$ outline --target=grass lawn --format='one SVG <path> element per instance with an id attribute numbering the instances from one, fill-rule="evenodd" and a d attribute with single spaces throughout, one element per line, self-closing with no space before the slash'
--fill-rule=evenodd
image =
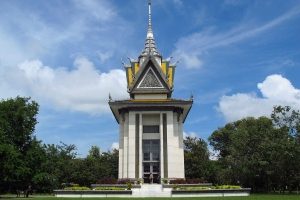
<path id="1" fill-rule="evenodd" d="M 187 198 L 159 198 L 134 198 L 136 200 L 140 199 L 145 200 L 165 200 L 169 199 L 182 200 L 186 199 L 191 200 L 222 200 L 220 199 L 227 200 L 300 200 L 300 195 L 263 195 L 253 194 L 248 197 L 203 197 L 199 198 L 195 197 Z M 81 199 L 88 200 L 92 200 L 107 199 L 105 198 L 58 198 L 50 196 L 31 196 L 28 198 L 15 198 L 14 196 L 10 196 L 6 195 L 8 196 L 1 196 L 0 198 L 1 200 L 5 199 L 10 200 L 26 200 L 24 199 L 33 200 L 77 200 Z M 116 199 L 121 200 L 129 200 L 133 198 L 107 198 L 108 199 L 112 200 Z"/>

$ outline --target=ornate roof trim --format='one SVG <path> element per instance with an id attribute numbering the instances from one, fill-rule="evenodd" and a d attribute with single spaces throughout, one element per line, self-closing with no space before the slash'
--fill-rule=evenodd
<path id="1" fill-rule="evenodd" d="M 164 88 L 161 82 L 154 71 L 153 70 L 151 66 L 150 66 L 142 79 L 138 85 L 137 88 Z"/>
<path id="2" fill-rule="evenodd" d="M 147 56 L 140 69 L 136 75 L 134 80 L 130 88 L 129 89 L 129 93 L 138 93 L 134 90 L 142 91 L 142 90 L 146 93 L 148 93 L 150 88 L 137 88 L 137 86 L 141 81 L 141 80 L 144 76 L 148 70 L 148 68 L 152 68 L 154 72 L 162 84 L 163 86 L 163 88 L 152 88 L 152 91 L 149 93 L 153 93 L 153 91 L 160 93 L 166 93 L 170 96 L 172 92 L 172 90 L 169 86 L 166 77 L 166 75 L 164 75 L 161 69 L 161 68 L 155 59 L 155 58 L 151 56 Z"/>

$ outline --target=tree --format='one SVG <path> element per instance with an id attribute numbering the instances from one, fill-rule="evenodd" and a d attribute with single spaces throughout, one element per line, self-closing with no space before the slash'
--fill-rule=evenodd
<path id="1" fill-rule="evenodd" d="M 223 168 L 223 183 L 232 184 L 241 184 L 246 187 L 252 187 L 254 190 L 258 188 L 263 188 L 267 190 L 269 185 L 270 173 L 275 173 L 269 168 L 271 163 L 270 156 L 275 149 L 269 148 L 274 146 L 273 143 L 274 134 L 272 121 L 264 116 L 257 119 L 251 118 L 243 119 L 226 125 L 225 127 L 219 129 L 212 134 L 209 139 L 210 143 L 214 148 L 216 150 L 220 152 L 220 161 Z"/>
<path id="2" fill-rule="evenodd" d="M 198 178 L 203 180 L 207 180 L 207 177 L 209 177 L 209 153 L 206 142 L 203 140 L 199 138 L 193 137 L 187 137 L 184 141 L 184 146 L 185 172 L 185 176 L 188 178 Z"/>
<path id="3" fill-rule="evenodd" d="M 298 188 L 299 186 L 300 169 L 299 171 L 300 159 L 299 130 L 300 115 L 298 111 L 293 110 L 289 107 L 275 106 L 270 118 L 262 117 L 257 119 L 253 118 L 246 118 L 227 124 L 223 127 L 213 132 L 209 139 L 210 143 L 216 151 L 220 151 L 218 163 L 221 167 L 220 171 L 220 183 L 235 184 L 241 184 L 246 187 L 251 187 L 254 191 L 265 190 L 263 191 L 278 190 L 284 191 L 287 187 L 290 190 Z"/>
<path id="4" fill-rule="evenodd" d="M 278 134 L 277 138 L 278 141 L 277 144 L 281 151 L 277 151 L 277 154 L 273 155 L 273 159 L 277 161 L 275 163 L 278 169 L 277 172 L 278 176 L 274 177 L 275 180 L 280 183 L 279 187 L 284 191 L 287 186 L 290 191 L 293 189 L 298 189 L 300 185 L 300 170 L 298 166 L 300 166 L 300 111 L 292 109 L 290 106 L 275 106 L 271 115 L 272 120 Z M 282 138 L 279 141 L 278 138 Z"/>
<path id="5" fill-rule="evenodd" d="M 17 97 L 14 99 L 0 100 L 0 176 L 1 188 L 6 189 L 12 189 L 23 186 L 30 183 L 35 172 L 38 168 L 31 168 L 33 165 L 37 167 L 40 165 L 40 157 L 32 156 L 41 149 L 40 143 L 34 136 L 35 125 L 37 124 L 38 105 L 35 101 L 31 101 L 30 98 Z"/>
<path id="6" fill-rule="evenodd" d="M 99 159 L 101 156 L 101 152 L 99 147 L 97 146 L 92 146 L 90 150 L 89 149 L 89 153 L 87 157 L 88 158 L 92 158 Z"/>
<path id="7" fill-rule="evenodd" d="M 43 186 L 39 188 L 42 191 L 51 191 L 56 188 L 60 188 L 62 183 L 67 183 L 71 182 L 71 176 L 75 173 L 74 162 L 77 154 L 76 151 L 76 146 L 72 144 L 70 145 L 61 142 L 60 144 L 56 145 L 52 144 L 44 145 L 43 147 L 45 154 L 45 159 L 42 164 L 41 169 L 41 173 L 36 175 L 34 184 L 37 186 Z"/>
<path id="8" fill-rule="evenodd" d="M 79 158 L 73 159 L 72 168 L 72 172 L 69 178 L 69 181 L 85 186 L 90 186 L 90 184 L 95 183 L 99 180 L 105 178 L 118 179 L 118 150 L 115 149 L 111 151 L 105 152 L 100 153 L 100 148 L 96 146 L 92 146 L 86 158 Z"/>

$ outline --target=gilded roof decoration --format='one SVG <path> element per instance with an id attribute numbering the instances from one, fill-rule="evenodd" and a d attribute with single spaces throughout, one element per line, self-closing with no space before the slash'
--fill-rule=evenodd
<path id="1" fill-rule="evenodd" d="M 139 88 L 163 88 L 163 87 L 161 83 L 156 76 L 151 68 L 150 68 L 142 80 L 138 87 Z"/>

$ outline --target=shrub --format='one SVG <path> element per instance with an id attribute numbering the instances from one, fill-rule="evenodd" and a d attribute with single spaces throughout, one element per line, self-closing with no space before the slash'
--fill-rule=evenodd
<path id="1" fill-rule="evenodd" d="M 189 184 L 194 184 L 205 183 L 205 181 L 204 180 L 199 178 L 194 178 L 196 179 L 186 179 L 186 183 Z"/>
<path id="2" fill-rule="evenodd" d="M 61 185 L 63 188 L 68 187 L 79 187 L 79 184 L 74 183 L 70 182 L 72 183 L 62 183 Z"/>
<path id="3" fill-rule="evenodd" d="M 174 180 L 170 180 L 170 184 L 185 184 L 186 183 L 185 179 L 172 179 Z"/>
<path id="4" fill-rule="evenodd" d="M 97 187 L 92 190 L 116 190 L 120 191 L 121 190 L 125 190 L 125 188 L 119 187 Z"/>
<path id="5" fill-rule="evenodd" d="M 132 183 L 130 182 L 125 183 L 127 184 L 127 190 L 131 190 L 132 188 Z"/>
<path id="6" fill-rule="evenodd" d="M 90 188 L 88 187 L 84 187 L 75 186 L 71 187 L 67 187 L 63 189 L 65 190 L 90 190 Z"/>
<path id="7" fill-rule="evenodd" d="M 143 184 L 144 180 L 141 178 L 139 179 L 137 179 L 137 184 Z"/>
<path id="8" fill-rule="evenodd" d="M 134 179 L 119 179 L 117 182 L 117 184 L 127 184 L 129 181 L 132 185 L 134 183 Z"/>
<path id="9" fill-rule="evenodd" d="M 220 186 L 215 186 L 216 189 L 241 189 L 241 186 L 233 185 L 218 185 Z"/>
<path id="10" fill-rule="evenodd" d="M 172 179 L 170 180 L 170 184 L 195 184 L 206 183 L 208 182 L 203 179 L 199 178 L 194 178 L 196 179 Z M 165 180 L 164 178 L 163 181 Z"/>
<path id="11" fill-rule="evenodd" d="M 164 184 L 168 184 L 168 179 L 164 178 L 160 181 Z"/>
<path id="12" fill-rule="evenodd" d="M 95 183 L 100 184 L 117 184 L 118 182 L 118 180 L 114 178 L 108 177 L 100 179 Z"/>

